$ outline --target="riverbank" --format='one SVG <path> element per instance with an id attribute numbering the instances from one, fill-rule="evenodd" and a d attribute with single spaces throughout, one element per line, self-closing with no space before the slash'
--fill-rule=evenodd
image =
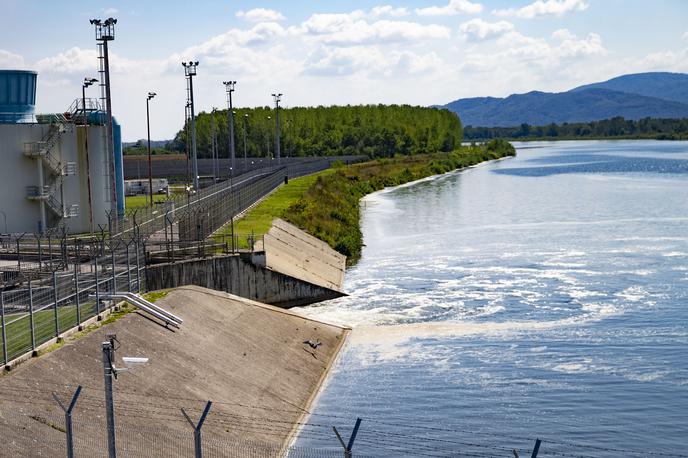
<path id="1" fill-rule="evenodd" d="M 501 140 L 494 140 L 484 145 L 465 146 L 450 153 L 444 153 L 398 157 L 367 162 L 339 168 L 333 173 L 318 177 L 314 184 L 304 193 L 303 197 L 289 207 L 282 216 L 288 221 L 329 244 L 333 248 L 348 257 L 347 263 L 354 263 L 359 259 L 363 243 L 362 233 L 359 226 L 360 216 L 359 200 L 364 196 L 387 187 L 396 186 L 428 177 L 471 166 L 486 161 L 515 155 L 515 150 L 508 142 Z"/>

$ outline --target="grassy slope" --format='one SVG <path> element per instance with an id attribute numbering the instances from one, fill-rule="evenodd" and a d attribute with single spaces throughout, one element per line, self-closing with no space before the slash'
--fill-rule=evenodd
<path id="1" fill-rule="evenodd" d="M 274 192 L 248 212 L 244 217 L 236 221 L 234 225 L 235 233 L 238 237 L 240 244 L 245 242 L 246 236 L 252 234 L 257 237 L 262 236 L 270 229 L 272 220 L 276 217 L 284 217 L 284 213 L 291 205 L 299 200 L 304 194 L 316 181 L 318 177 L 327 175 L 333 173 L 332 168 L 319 173 L 295 179 L 290 180 L 288 184 L 280 187 Z M 217 238 L 230 234 L 230 228 L 228 224 L 218 233 Z"/>

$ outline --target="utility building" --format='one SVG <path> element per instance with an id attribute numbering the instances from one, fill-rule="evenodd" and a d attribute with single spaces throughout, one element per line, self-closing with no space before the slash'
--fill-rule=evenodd
<path id="1" fill-rule="evenodd" d="M 97 225 L 106 225 L 114 196 L 116 196 L 118 214 L 124 214 L 124 188 L 122 168 L 121 127 L 113 122 L 114 140 L 114 158 L 108 157 L 105 113 L 100 110 L 98 101 L 94 99 L 78 99 L 62 114 L 35 114 L 37 73 L 30 71 L 0 70 L 0 157 L 2 161 L 0 168 L 0 233 L 43 233 L 47 230 L 63 226 L 71 233 L 84 233 L 99 229 Z M 113 184 L 117 192 L 112 193 Z"/>

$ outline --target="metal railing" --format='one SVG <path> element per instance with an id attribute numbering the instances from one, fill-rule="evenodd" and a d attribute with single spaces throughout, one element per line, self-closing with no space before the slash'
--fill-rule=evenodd
<path id="1" fill-rule="evenodd" d="M 139 292 L 144 290 L 145 272 L 145 241 L 140 239 L 104 238 L 64 240 L 53 243 L 27 237 L 25 241 L 1 239 L 0 254 L 6 257 L 18 254 L 17 264 L 1 260 L 0 269 L 3 283 L 0 289 L 0 365 L 5 365 L 26 353 L 36 351 L 39 346 L 69 330 L 79 326 L 85 321 L 105 311 L 100 295 L 122 292 Z"/>

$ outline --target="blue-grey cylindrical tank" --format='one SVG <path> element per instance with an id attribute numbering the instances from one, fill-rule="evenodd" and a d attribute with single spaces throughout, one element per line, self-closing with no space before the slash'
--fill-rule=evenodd
<path id="1" fill-rule="evenodd" d="M 0 123 L 16 123 L 35 122 L 34 109 L 35 111 L 36 89 L 37 73 L 32 71 L 20 70 L 0 70 Z"/>

